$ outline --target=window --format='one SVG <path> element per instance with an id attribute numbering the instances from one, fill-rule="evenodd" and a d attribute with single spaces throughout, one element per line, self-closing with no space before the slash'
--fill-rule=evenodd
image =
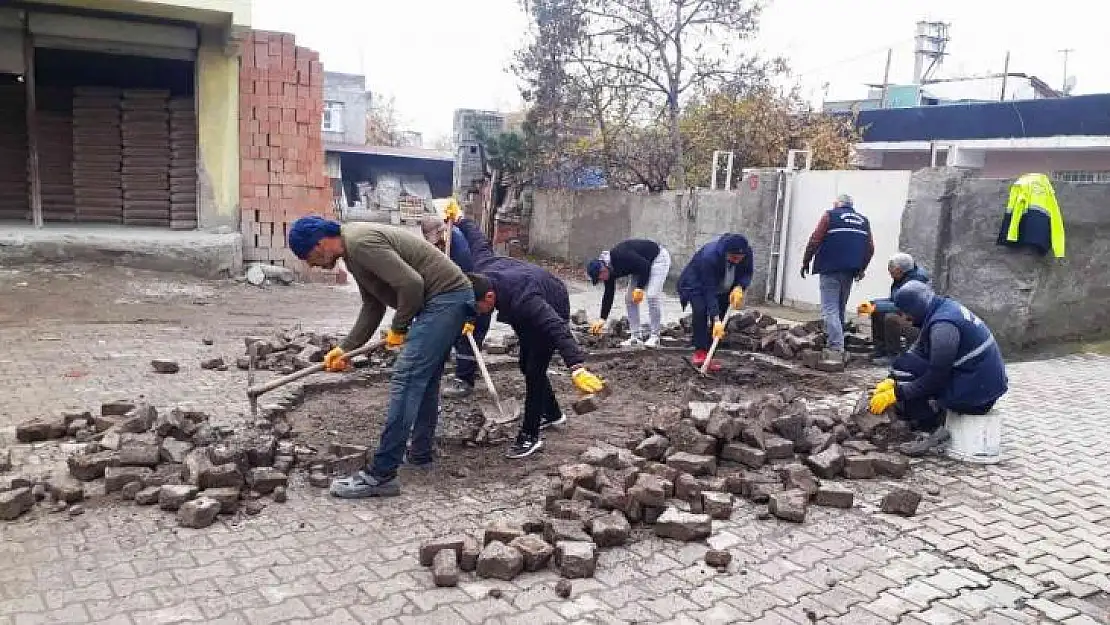
<path id="1" fill-rule="evenodd" d="M 323 123 L 322 130 L 326 132 L 343 132 L 343 117 L 344 103 L 335 101 L 326 101 L 323 113 Z"/>

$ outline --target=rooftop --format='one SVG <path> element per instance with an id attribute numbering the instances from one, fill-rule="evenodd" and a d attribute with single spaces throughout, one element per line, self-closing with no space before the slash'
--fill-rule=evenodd
<path id="1" fill-rule="evenodd" d="M 325 152 L 332 152 L 350 154 L 362 154 L 393 157 L 453 162 L 455 159 L 453 153 L 423 148 L 349 144 L 334 142 L 325 142 L 324 147 Z"/>

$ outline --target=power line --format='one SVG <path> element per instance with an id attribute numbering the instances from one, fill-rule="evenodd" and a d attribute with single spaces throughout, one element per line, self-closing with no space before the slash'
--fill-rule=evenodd
<path id="1" fill-rule="evenodd" d="M 885 53 L 890 49 L 904 43 L 911 43 L 915 37 L 907 37 L 892 42 L 862 53 L 849 57 L 842 58 L 824 65 L 804 70 L 793 72 L 800 76 L 811 75 L 831 68 L 840 65 L 869 57 L 881 53 Z"/>

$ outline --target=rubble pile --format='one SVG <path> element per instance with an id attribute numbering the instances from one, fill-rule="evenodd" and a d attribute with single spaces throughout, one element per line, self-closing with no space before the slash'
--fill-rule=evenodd
<path id="1" fill-rule="evenodd" d="M 25 444 L 73 436 L 80 447 L 67 459 L 68 475 L 51 475 L 37 479 L 13 478 L 5 484 L 6 491 L 0 493 L 0 519 L 12 520 L 31 510 L 37 501 L 49 506 L 53 512 L 81 513 L 80 503 L 95 493 L 114 494 L 141 505 L 154 505 L 176 514 L 180 526 L 196 528 L 208 527 L 219 514 L 258 514 L 263 508 L 262 496 L 280 502 L 286 501 L 287 474 L 294 464 L 297 449 L 272 434 L 260 434 L 248 440 L 234 437 L 232 429 L 209 424 L 208 414 L 176 408 L 162 413 L 144 402 L 115 401 L 102 404 L 98 414 L 77 411 L 65 412 L 56 419 L 36 421 L 17 427 L 17 439 Z"/>
<path id="2" fill-rule="evenodd" d="M 327 352 L 338 345 L 337 338 L 324 334 L 284 331 L 269 337 L 244 337 L 245 353 L 237 358 L 235 365 L 242 370 L 249 370 L 252 354 L 256 357 L 255 369 L 269 370 L 284 374 L 292 373 L 322 361 Z"/>
<path id="3" fill-rule="evenodd" d="M 601 443 L 582 452 L 578 463 L 561 466 L 545 498 L 546 517 L 511 520 L 500 517 L 487 525 L 480 540 L 464 534 L 426 542 L 420 550 L 421 564 L 432 567 L 436 585 L 455 585 L 461 572 L 474 571 L 480 577 L 508 580 L 521 573 L 553 566 L 565 579 L 593 576 L 599 550 L 625 544 L 630 538 L 634 524 L 643 524 L 657 536 L 685 542 L 705 540 L 713 531 L 712 521 L 731 518 L 739 498 L 764 507 L 756 516 L 802 524 L 811 505 L 846 509 L 854 507 L 854 492 L 835 482 L 839 479 L 903 478 L 910 469 L 906 457 L 886 450 L 909 437 L 909 431 L 885 415 L 852 415 L 843 417 L 833 410 L 811 410 L 792 386 L 745 403 L 696 401 L 682 408 L 660 410 L 652 415 L 642 434 L 625 447 Z M 912 517 L 922 496 L 911 489 L 899 488 L 883 497 L 882 512 Z M 706 564 L 726 569 L 732 559 L 727 552 L 710 551 L 706 556 Z"/>

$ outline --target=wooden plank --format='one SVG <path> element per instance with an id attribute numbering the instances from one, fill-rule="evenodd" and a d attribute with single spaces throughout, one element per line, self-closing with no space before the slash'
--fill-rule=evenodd
<path id="1" fill-rule="evenodd" d="M 23 36 L 24 52 L 24 85 L 26 96 L 26 118 L 28 138 L 28 165 L 32 219 L 35 228 L 42 228 L 44 223 L 38 148 L 38 131 L 34 59 L 34 48 L 31 37 L 25 24 Z"/>

